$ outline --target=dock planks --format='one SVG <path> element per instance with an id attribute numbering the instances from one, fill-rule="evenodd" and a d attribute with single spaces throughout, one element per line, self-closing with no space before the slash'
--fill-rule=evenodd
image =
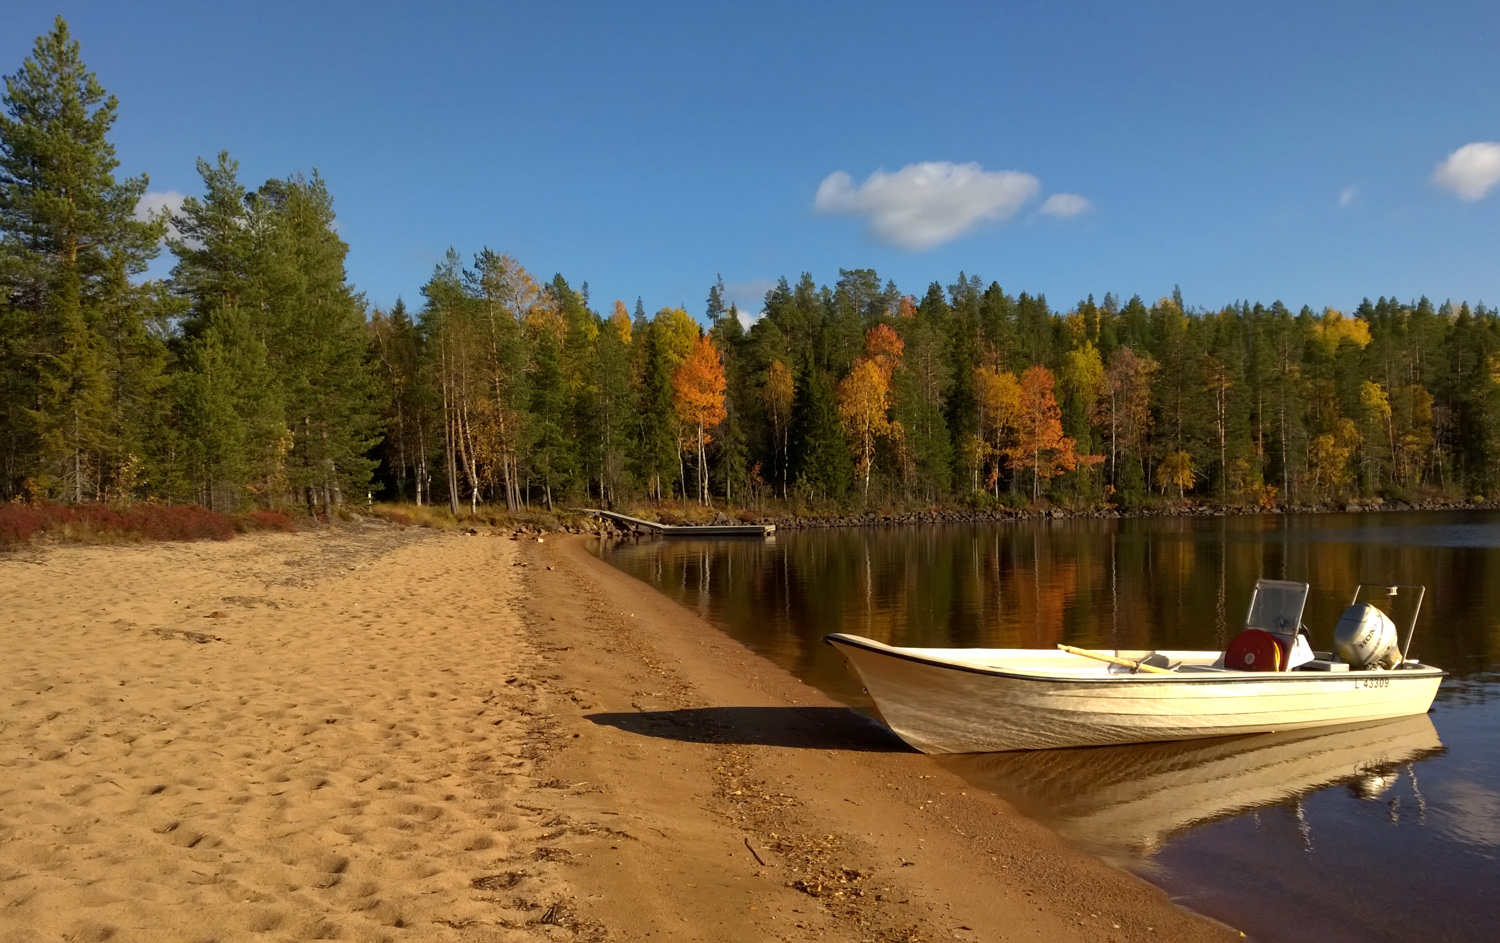
<path id="1" fill-rule="evenodd" d="M 596 515 L 621 523 L 651 529 L 666 537 L 685 538 L 744 537 L 767 537 L 772 535 L 776 528 L 771 524 L 717 525 L 671 525 L 640 519 L 606 510 L 582 508 L 578 512 Z"/>

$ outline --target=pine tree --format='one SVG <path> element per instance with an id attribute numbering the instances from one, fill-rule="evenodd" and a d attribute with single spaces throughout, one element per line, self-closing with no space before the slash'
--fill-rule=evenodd
<path id="1" fill-rule="evenodd" d="M 6 82 L 0 128 L 0 287 L 5 296 L 6 344 L 2 352 L 6 401 L 0 408 L 0 436 L 8 440 L 7 477 L 0 490 L 9 497 L 19 493 L 27 478 L 39 492 L 78 501 L 105 496 L 121 469 L 138 463 L 129 431 L 137 419 L 129 412 L 154 395 L 162 363 L 158 339 L 144 329 L 143 296 L 131 288 L 129 277 L 140 273 L 157 251 L 165 220 L 138 221 L 133 213 L 149 182 L 145 174 L 118 182 L 114 175 L 119 163 L 108 137 L 119 106 L 82 62 L 80 48 L 60 15 L 51 31 L 37 39 L 31 57 Z"/>
<path id="2" fill-rule="evenodd" d="M 980 361 L 979 338 L 981 286 L 978 278 L 969 279 L 961 272 L 956 283 L 948 288 L 951 301 L 947 329 L 951 385 L 945 398 L 943 411 L 951 442 L 977 442 L 979 435 L 978 405 L 974 382 L 975 370 Z M 978 456 L 975 450 L 954 449 L 954 481 L 972 480 L 978 474 Z"/>
<path id="3" fill-rule="evenodd" d="M 724 297 L 725 293 L 725 288 L 722 275 L 718 275 L 714 284 L 710 289 L 705 312 L 708 321 L 711 327 L 716 326 L 725 315 L 727 311 Z"/>
<path id="4" fill-rule="evenodd" d="M 248 223 L 247 192 L 238 179 L 238 163 L 222 150 L 213 165 L 200 158 L 196 167 L 204 185 L 204 197 L 187 196 L 172 223 L 178 234 L 166 243 L 178 260 L 172 272 L 172 291 L 188 301 L 190 308 L 180 327 L 185 337 L 194 338 L 213 309 L 242 306 L 251 290 L 251 264 L 256 241 Z"/>
<path id="5" fill-rule="evenodd" d="M 679 465 L 679 445 L 676 420 L 672 398 L 672 378 L 675 368 L 665 327 L 657 322 L 647 322 L 647 329 L 644 333 L 642 382 L 637 425 L 637 474 L 654 500 L 660 502 L 671 495 L 671 484 Z"/>
<path id="6" fill-rule="evenodd" d="M 247 499 L 265 506 L 279 503 L 287 484 L 282 463 L 291 438 L 282 416 L 278 384 L 268 364 L 266 348 L 253 327 L 248 311 L 237 306 L 225 306 L 212 309 L 193 338 L 184 344 L 181 371 L 175 376 L 176 409 L 190 491 L 184 496 L 215 510 L 234 511 Z"/>
<path id="7" fill-rule="evenodd" d="M 381 417 L 375 402 L 363 300 L 348 284 L 343 263 L 349 248 L 335 231 L 332 197 L 316 172 L 310 179 L 299 176 L 266 182 L 255 195 L 249 221 L 256 243 L 251 272 L 266 318 L 268 359 L 281 385 L 286 421 L 292 437 L 285 464 L 286 483 L 311 509 L 329 513 L 349 493 L 364 496 L 375 462 L 366 456 L 380 436 Z"/>
<path id="8" fill-rule="evenodd" d="M 799 397 L 795 412 L 800 433 L 797 438 L 801 445 L 794 470 L 798 487 L 804 489 L 810 496 L 825 500 L 840 501 L 850 489 L 854 475 L 853 462 L 839 417 L 833 386 L 826 372 L 809 367 L 807 381 L 799 386 L 805 395 Z"/>
<path id="9" fill-rule="evenodd" d="M 711 337 L 723 358 L 726 381 L 725 416 L 717 440 L 716 463 L 727 504 L 733 505 L 736 490 L 744 497 L 749 480 L 749 451 L 745 420 L 754 404 L 750 397 L 753 385 L 744 377 L 747 370 L 746 337 L 738 306 L 731 302 L 724 316 L 712 330 Z"/>
<path id="10" fill-rule="evenodd" d="M 631 454 L 629 433 L 636 399 L 631 383 L 631 350 L 633 334 L 630 318 L 622 302 L 616 300 L 611 318 L 601 327 L 594 351 L 589 415 L 592 425 L 592 436 L 597 442 L 600 498 L 605 507 L 613 507 L 628 484 L 628 468 Z"/>
<path id="11" fill-rule="evenodd" d="M 382 447 L 390 482 L 399 501 L 410 496 L 419 507 L 431 502 L 429 458 L 430 435 L 436 424 L 433 419 L 433 396 L 422 368 L 424 356 L 422 335 L 408 313 L 400 297 L 389 312 L 376 311 L 370 325 L 377 374 L 383 389 L 382 401 L 386 404 L 386 434 Z"/>
<path id="12" fill-rule="evenodd" d="M 442 427 L 441 467 L 450 513 L 457 515 L 460 507 L 462 481 L 470 483 L 472 501 L 477 501 L 478 476 L 473 457 L 472 419 L 478 412 L 481 384 L 475 362 L 476 330 L 472 316 L 473 301 L 465 294 L 461 258 L 451 246 L 421 291 L 426 300 L 417 325 L 423 339 L 424 371 L 428 383 L 436 392 L 439 421 Z"/>
<path id="13" fill-rule="evenodd" d="M 566 492 L 574 467 L 575 458 L 573 437 L 567 421 L 568 391 L 562 363 L 562 344 L 557 330 L 545 325 L 538 325 L 531 331 L 532 369 L 530 411 L 533 423 L 533 437 L 530 452 L 530 467 L 539 478 L 543 493 L 542 497 L 549 511 L 553 510 L 554 490 Z"/>
<path id="14" fill-rule="evenodd" d="M 173 223 L 180 236 L 167 241 L 178 260 L 172 272 L 171 288 L 186 307 L 177 344 L 180 366 L 173 385 L 183 482 L 178 496 L 221 510 L 235 510 L 248 498 L 266 506 L 281 501 L 285 487 L 284 458 L 291 437 L 284 418 L 281 378 L 272 371 L 267 344 L 268 326 L 263 317 L 265 292 L 253 280 L 256 245 L 250 226 L 246 192 L 237 179 L 237 164 L 223 151 L 214 166 L 200 159 L 197 166 L 205 186 L 205 196 L 186 198 Z"/>
<path id="15" fill-rule="evenodd" d="M 35 456 L 35 438 L 25 408 L 34 401 L 36 391 L 31 358 L 32 339 L 29 330 L 31 319 L 26 312 L 13 308 L 10 291 L 0 291 L 0 502 L 13 500 L 24 495 L 25 480 L 30 473 Z M 9 259 L 9 247 L 0 243 L 0 275 L 4 275 Z"/>
<path id="16" fill-rule="evenodd" d="M 946 338 L 938 318 L 947 310 L 939 288 L 938 303 L 928 306 L 928 311 L 903 320 L 905 355 L 893 378 L 896 412 L 921 487 L 927 500 L 933 501 L 948 493 L 951 485 L 953 444 L 943 411 L 952 377 L 948 359 L 945 355 Z"/>

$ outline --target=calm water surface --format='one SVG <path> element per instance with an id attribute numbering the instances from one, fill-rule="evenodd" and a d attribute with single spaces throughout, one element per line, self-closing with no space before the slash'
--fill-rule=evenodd
<path id="1" fill-rule="evenodd" d="M 1165 886 L 1176 900 L 1267 941 L 1493 941 L 1500 925 L 1500 513 L 1391 514 L 1041 522 L 1029 524 L 786 532 L 769 541 L 652 541 L 616 544 L 604 553 L 609 562 L 663 590 L 804 680 L 858 708 L 870 703 L 840 657 L 819 639 L 838 630 L 900 645 L 1051 648 L 1057 641 L 1097 648 L 1221 649 L 1241 627 L 1256 577 L 1304 580 L 1313 585 L 1304 619 L 1316 648 L 1329 649 L 1336 621 L 1358 582 L 1420 583 L 1429 590 L 1411 655 L 1449 670 L 1431 714 L 1382 725 L 1169 744 L 933 758 L 977 786 L 990 789 L 1074 841 Z"/>

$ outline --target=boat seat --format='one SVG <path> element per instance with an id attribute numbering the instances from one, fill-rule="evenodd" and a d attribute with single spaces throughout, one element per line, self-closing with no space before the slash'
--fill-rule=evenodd
<path id="1" fill-rule="evenodd" d="M 1183 664 L 1176 670 L 1182 673 L 1222 673 L 1230 670 L 1219 666 Z"/>

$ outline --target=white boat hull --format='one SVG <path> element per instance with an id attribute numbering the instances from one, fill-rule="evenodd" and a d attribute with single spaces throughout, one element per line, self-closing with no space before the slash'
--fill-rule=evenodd
<path id="1" fill-rule="evenodd" d="M 1269 673 L 1229 671 L 1158 674 L 1121 673 L 1102 663 L 1052 651 L 898 648 L 856 636 L 834 634 L 825 639 L 849 659 L 887 725 L 910 746 L 927 753 L 967 753 L 1150 742 L 1305 729 L 1329 725 L 1381 720 L 1426 713 L 1445 672 L 1429 667 L 1391 671 L 1327 672 L 1297 671 Z M 1171 660 L 1206 666 L 1218 656 L 1216 652 L 1164 652 Z"/>

